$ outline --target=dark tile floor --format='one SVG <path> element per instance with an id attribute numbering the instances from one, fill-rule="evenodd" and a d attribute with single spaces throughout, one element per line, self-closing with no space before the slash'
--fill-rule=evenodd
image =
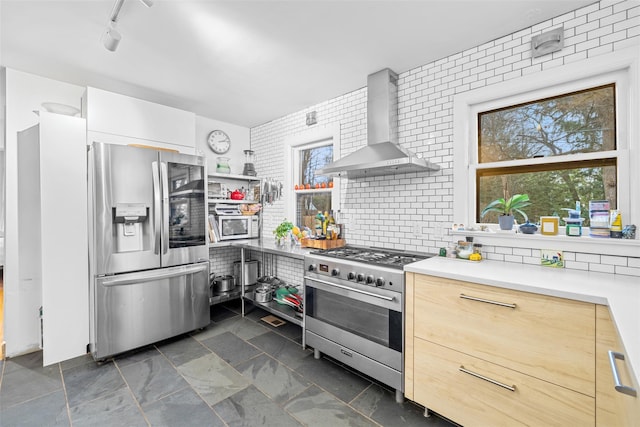
<path id="1" fill-rule="evenodd" d="M 0 426 L 230 426 L 401 426 L 448 427 L 454 425 L 436 416 L 424 418 L 422 408 L 408 401 L 403 404 L 396 404 L 393 391 L 327 358 L 315 361 L 311 350 L 301 348 L 301 327 L 288 323 L 276 328 L 259 320 L 269 313 L 257 308 L 242 318 L 238 301 L 212 307 L 212 324 L 203 330 L 158 343 L 99 364 L 88 355 L 47 367 L 42 367 L 42 353 L 38 352 L 0 362 Z"/>

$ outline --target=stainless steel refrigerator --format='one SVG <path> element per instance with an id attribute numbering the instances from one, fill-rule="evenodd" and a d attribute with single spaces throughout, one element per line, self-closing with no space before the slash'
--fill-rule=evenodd
<path id="1" fill-rule="evenodd" d="M 209 325 L 209 270 L 206 221 L 207 215 L 204 158 L 170 151 L 94 142 L 89 148 L 90 202 L 90 216 L 92 227 L 90 250 L 92 285 L 90 289 L 90 352 L 98 360 Z"/>

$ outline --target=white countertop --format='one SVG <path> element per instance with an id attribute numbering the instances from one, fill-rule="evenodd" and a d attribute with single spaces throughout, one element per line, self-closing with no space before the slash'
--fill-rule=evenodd
<path id="1" fill-rule="evenodd" d="M 522 291 L 606 305 L 610 306 L 610 311 L 624 346 L 625 352 L 637 383 L 640 384 L 640 277 L 545 267 L 541 266 L 485 260 L 479 262 L 441 257 L 434 257 L 405 266 L 405 271 L 471 282 Z"/>

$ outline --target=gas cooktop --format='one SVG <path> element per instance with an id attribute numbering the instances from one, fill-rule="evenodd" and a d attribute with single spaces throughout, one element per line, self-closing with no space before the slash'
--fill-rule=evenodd
<path id="1" fill-rule="evenodd" d="M 420 254 L 401 251 L 397 251 L 380 248 L 375 248 L 352 246 L 344 246 L 344 247 L 315 251 L 312 254 L 345 260 L 355 261 L 388 267 L 402 269 L 404 265 L 435 256 L 432 254 Z"/>

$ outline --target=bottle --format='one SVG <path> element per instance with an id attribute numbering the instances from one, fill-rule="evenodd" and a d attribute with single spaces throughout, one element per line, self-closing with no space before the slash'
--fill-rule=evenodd
<path id="1" fill-rule="evenodd" d="M 332 240 L 336 240 L 338 237 L 338 233 L 336 229 L 336 227 L 335 220 L 333 215 L 333 211 L 329 211 L 327 230 L 328 234 L 328 238 Z"/>
<path id="2" fill-rule="evenodd" d="M 327 232 L 328 219 L 329 215 L 327 211 L 326 210 L 323 216 L 322 227 L 322 234 L 326 236 Z"/>
<path id="3" fill-rule="evenodd" d="M 322 230 L 323 216 L 321 212 L 318 212 L 315 218 L 314 224 L 315 232 L 316 236 L 320 236 L 322 234 Z"/>

